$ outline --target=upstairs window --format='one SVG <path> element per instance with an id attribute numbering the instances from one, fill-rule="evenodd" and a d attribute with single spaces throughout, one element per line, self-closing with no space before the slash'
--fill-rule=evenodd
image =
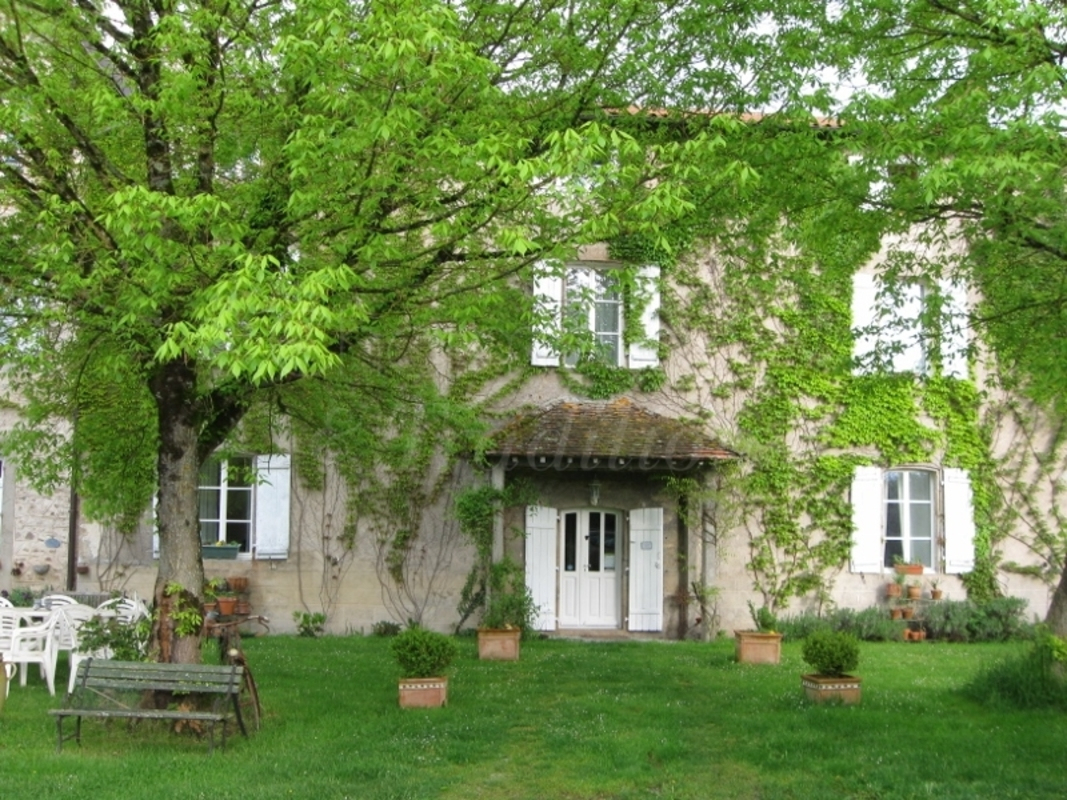
<path id="1" fill-rule="evenodd" d="M 535 278 L 534 293 L 543 320 L 536 331 L 531 361 L 534 365 L 575 367 L 584 357 L 612 366 L 634 369 L 658 365 L 659 307 L 658 267 L 648 265 L 637 272 L 631 303 L 627 303 L 621 268 L 598 264 L 573 263 L 557 269 L 546 268 Z"/>
<path id="2" fill-rule="evenodd" d="M 944 377 L 967 378 L 967 350 L 968 340 L 966 287 L 951 280 L 938 280 L 936 284 L 919 280 L 906 282 L 891 293 L 875 275 L 857 273 L 853 278 L 852 321 L 854 344 L 854 358 L 857 374 L 867 374 L 880 371 L 928 376 L 939 370 Z"/>

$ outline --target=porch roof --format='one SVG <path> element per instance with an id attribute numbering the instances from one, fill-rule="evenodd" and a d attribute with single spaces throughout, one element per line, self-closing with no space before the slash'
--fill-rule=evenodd
<path id="1" fill-rule="evenodd" d="M 552 466 L 559 468 L 643 468 L 664 467 L 679 469 L 707 466 L 709 462 L 737 458 L 738 454 L 705 435 L 696 423 L 657 414 L 635 405 L 628 397 L 610 402 L 579 402 L 561 401 L 548 406 L 518 415 L 496 432 L 486 453 L 490 457 L 510 459 L 516 465 L 521 459 L 537 469 Z"/>

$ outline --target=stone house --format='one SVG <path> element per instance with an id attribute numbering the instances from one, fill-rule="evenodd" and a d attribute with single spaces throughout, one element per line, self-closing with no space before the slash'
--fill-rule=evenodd
<path id="1" fill-rule="evenodd" d="M 882 254 L 847 274 L 784 259 L 757 289 L 737 265 L 708 251 L 663 267 L 626 268 L 600 245 L 537 275 L 532 291 L 545 314 L 532 339 L 530 375 L 496 404 L 497 432 L 483 458 L 447 467 L 455 491 L 482 481 L 501 488 L 521 480 L 533 490 L 537 502 L 506 508 L 495 523 L 494 552 L 522 563 L 545 631 L 681 638 L 704 624 L 722 630 L 749 626 L 750 604 L 771 606 L 781 613 L 838 606 L 861 608 L 885 603 L 883 587 L 896 559 L 923 564 L 922 582 L 938 581 L 953 600 L 967 596 L 966 576 L 981 566 L 1000 591 L 1026 599 L 1033 614 L 1044 615 L 1052 589 L 1035 575 L 1046 561 L 1026 529 L 1056 519 L 1061 458 L 1039 411 L 1019 416 L 1019 401 L 999 389 L 995 363 L 961 323 L 970 298 L 958 284 L 910 282 L 895 298 L 879 288 Z M 201 474 L 200 502 L 202 541 L 238 543 L 232 560 L 206 560 L 207 575 L 247 575 L 252 611 L 270 616 L 273 631 L 293 630 L 293 611 L 327 611 L 330 632 L 367 631 L 378 621 L 417 618 L 444 630 L 457 622 L 456 604 L 474 556 L 447 510 L 447 493 L 400 549 L 369 522 L 347 517 L 345 486 L 335 476 L 310 489 L 297 478 L 289 456 L 252 454 L 207 464 Z M 5 463 L 0 509 L 0 589 L 76 586 L 77 590 L 150 593 L 155 575 L 151 524 L 127 538 L 80 517 L 75 497 L 37 495 L 20 481 L 17 464 Z M 585 357 L 558 351 L 561 329 L 589 337 Z M 931 302 L 944 312 L 931 332 Z M 14 411 L 5 409 L 0 424 L 12 425 Z M 816 274 L 815 288 L 798 276 Z M 591 362 L 605 371 L 582 371 Z"/>

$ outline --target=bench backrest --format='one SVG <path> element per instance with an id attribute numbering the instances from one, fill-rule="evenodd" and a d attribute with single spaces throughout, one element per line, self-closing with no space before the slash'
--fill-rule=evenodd
<path id="1" fill-rule="evenodd" d="M 241 666 L 182 664 L 147 662 L 128 662 L 91 658 L 79 663 L 74 695 L 70 699 L 84 691 L 96 694 L 106 691 L 127 692 L 166 691 L 183 694 L 207 694 L 234 695 L 239 693 L 244 670 Z"/>

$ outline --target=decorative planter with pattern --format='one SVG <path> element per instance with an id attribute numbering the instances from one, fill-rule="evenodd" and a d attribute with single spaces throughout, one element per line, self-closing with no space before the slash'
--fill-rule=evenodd
<path id="1" fill-rule="evenodd" d="M 448 683 L 448 677 L 430 677 L 426 678 L 399 679 L 399 705 L 403 708 L 435 708 L 447 705 Z"/>
<path id="2" fill-rule="evenodd" d="M 847 675 L 837 676 L 826 676 L 813 674 L 801 675 L 802 684 L 805 694 L 812 702 L 821 703 L 859 704 L 861 700 L 861 681 L 859 677 Z"/>

